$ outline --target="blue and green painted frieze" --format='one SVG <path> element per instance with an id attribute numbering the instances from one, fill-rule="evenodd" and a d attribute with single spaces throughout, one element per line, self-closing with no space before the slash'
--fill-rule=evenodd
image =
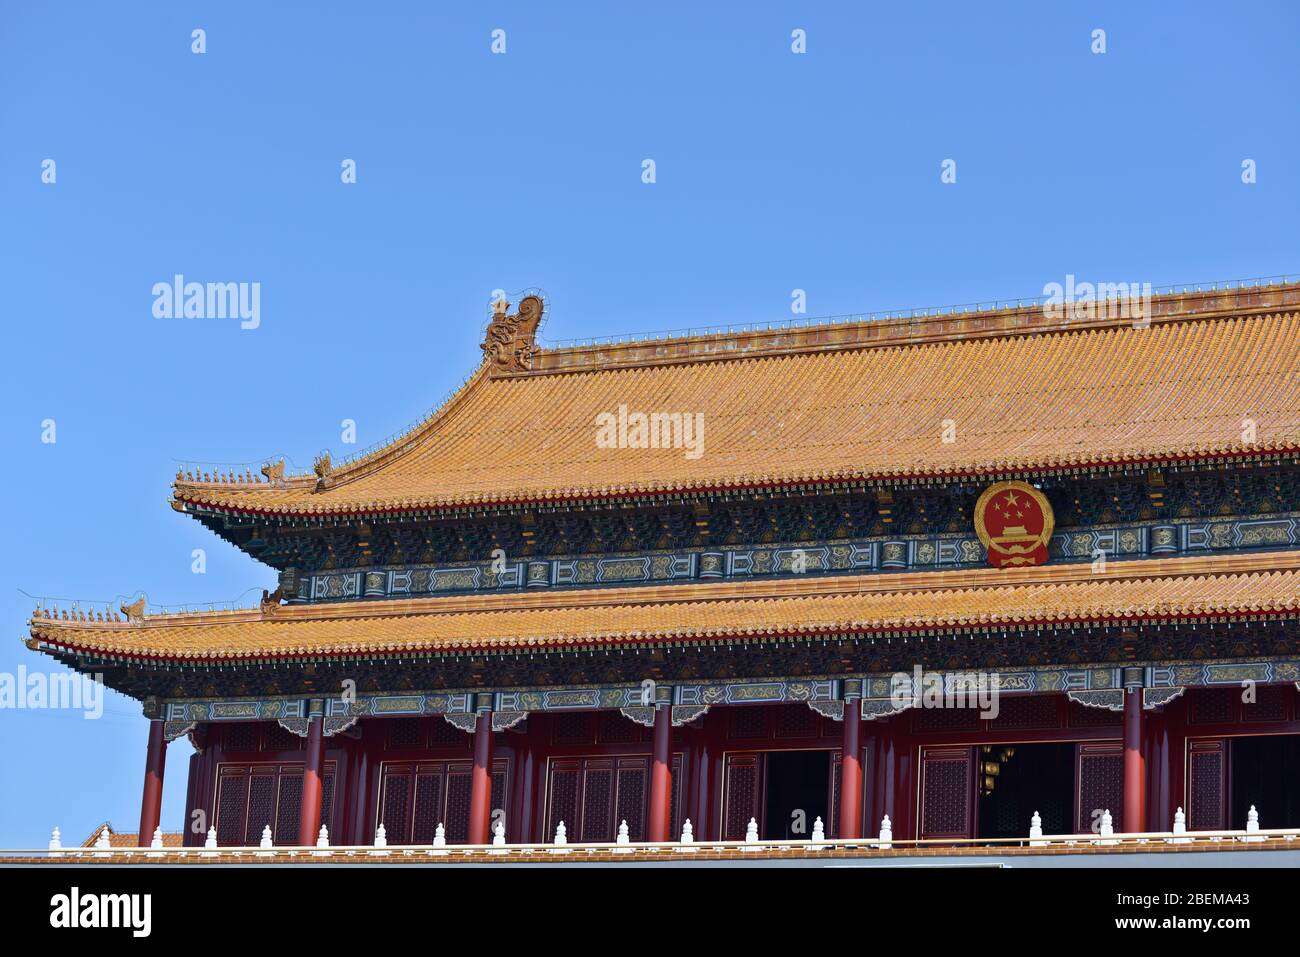
<path id="1" fill-rule="evenodd" d="M 290 602 L 310 602 L 413 597 L 531 589 L 679 583 L 817 574 L 864 574 L 980 567 L 985 563 L 985 549 L 974 534 L 945 536 L 900 536 L 819 544 L 751 546 L 599 557 L 555 558 L 317 572 L 297 576 Z M 1056 562 L 1113 561 L 1254 549 L 1300 548 L 1300 516 L 1156 522 L 1059 531 L 1051 538 L 1048 557 Z"/>
<path id="2" fill-rule="evenodd" d="M 804 703 L 828 717 L 841 718 L 845 700 L 858 701 L 863 718 L 883 717 L 898 712 L 897 689 L 907 675 L 875 674 L 847 677 L 744 679 L 696 683 L 658 684 L 651 682 L 630 685 L 380 694 L 359 693 L 353 699 L 284 697 L 226 699 L 173 699 L 160 702 L 157 714 L 166 721 L 169 737 L 179 736 L 200 723 L 275 720 L 304 734 L 313 701 L 331 731 L 344 730 L 362 718 L 441 716 L 470 731 L 476 711 L 492 710 L 494 729 L 503 730 L 532 712 L 620 710 L 634 719 L 642 712 L 651 713 L 655 706 L 670 706 L 684 721 L 714 706 Z M 1243 682 L 1300 684 L 1300 659 L 1258 658 L 1238 661 L 1172 662 L 1141 666 L 1146 707 L 1155 707 L 1179 695 L 1185 688 L 1241 686 Z M 1080 703 L 1115 710 L 1122 702 L 1123 668 L 1119 666 L 1036 667 L 984 676 L 995 679 L 999 694 L 1064 693 Z M 945 693 L 953 693 L 973 672 L 936 672 Z"/>

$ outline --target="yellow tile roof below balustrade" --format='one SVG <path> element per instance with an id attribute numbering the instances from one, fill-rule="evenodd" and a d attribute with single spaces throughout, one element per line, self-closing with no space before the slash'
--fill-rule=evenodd
<path id="1" fill-rule="evenodd" d="M 149 616 L 134 622 L 107 622 L 34 616 L 28 645 L 35 649 L 146 659 L 192 660 L 275 659 L 415 653 L 499 652 L 734 640 L 759 641 L 788 637 L 977 629 L 994 631 L 1028 623 L 1049 624 L 1228 616 L 1292 615 L 1300 611 L 1300 551 L 1114 562 L 1098 573 L 1088 564 L 1063 564 L 1008 571 L 992 569 L 488 595 L 289 606 L 236 611 Z"/>
<path id="2" fill-rule="evenodd" d="M 1300 285 L 1156 301 L 1148 328 L 1126 321 L 1045 322 L 1027 311 L 818 327 L 780 334 L 687 338 L 632 347 L 591 347 L 539 351 L 532 371 L 502 374 L 485 365 L 436 414 L 409 434 L 352 464 L 334 468 L 323 488 L 312 475 L 251 481 L 219 480 L 202 474 L 177 476 L 173 506 L 277 515 L 365 514 L 847 481 L 1028 474 L 1061 469 L 1300 452 Z M 703 434 L 674 433 L 679 447 L 635 448 L 636 429 L 610 447 L 598 440 L 598 416 L 685 415 Z M 698 453 L 685 440 L 699 437 Z"/>
<path id="3" fill-rule="evenodd" d="M 139 832 L 119 832 L 113 830 L 111 824 L 106 822 L 92 832 L 81 844 L 81 848 L 91 848 L 95 847 L 101 833 L 106 827 L 109 831 L 109 845 L 111 849 L 130 849 L 139 846 Z M 162 843 L 164 848 L 177 848 L 183 846 L 184 833 L 178 832 L 162 832 Z"/>

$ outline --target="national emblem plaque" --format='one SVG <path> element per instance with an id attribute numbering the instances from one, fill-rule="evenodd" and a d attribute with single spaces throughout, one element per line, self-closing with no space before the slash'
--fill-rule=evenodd
<path id="1" fill-rule="evenodd" d="M 1041 491 L 1022 481 L 1006 481 L 994 484 L 985 490 L 977 501 L 974 514 L 974 525 L 978 536 L 986 548 L 989 564 L 996 568 L 1042 565 L 1048 560 L 1047 547 L 1054 529 L 1054 514 L 1050 503 Z"/>

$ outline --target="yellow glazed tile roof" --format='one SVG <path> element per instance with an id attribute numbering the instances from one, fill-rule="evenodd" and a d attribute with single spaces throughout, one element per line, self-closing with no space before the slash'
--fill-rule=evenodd
<path id="1" fill-rule="evenodd" d="M 111 849 L 129 849 L 137 847 L 139 843 L 139 832 L 119 832 L 112 830 L 111 825 L 106 822 L 95 829 L 81 844 L 81 848 L 91 848 L 95 846 L 101 832 L 106 826 L 109 830 L 109 841 Z M 164 848 L 178 848 L 183 846 L 184 833 L 180 832 L 162 832 L 162 842 Z"/>
<path id="2" fill-rule="evenodd" d="M 213 660 L 419 653 L 514 651 L 702 641 L 753 640 L 852 633 L 868 634 L 1006 628 L 1019 624 L 1288 615 L 1300 613 L 1300 553 L 1273 553 L 1115 562 L 1098 574 L 1087 564 L 1063 564 L 1011 571 L 993 569 L 494 595 L 275 607 L 268 613 L 254 610 L 156 616 L 128 623 L 33 617 L 28 645 L 35 649 L 98 653 L 136 659 Z"/>
<path id="3" fill-rule="evenodd" d="M 777 337 L 741 357 L 718 357 L 711 341 L 684 339 L 628 351 L 631 362 L 610 351 L 556 350 L 540 352 L 533 372 L 494 376 L 486 365 L 424 425 L 374 454 L 335 470 L 322 490 L 313 475 L 247 483 L 186 476 L 176 479 L 173 505 L 265 514 L 355 514 L 845 481 L 1024 474 L 1080 467 L 1296 452 L 1300 447 L 1300 317 L 1293 311 L 1250 314 L 1233 299 L 1226 308 L 1158 319 L 1145 329 L 1128 322 L 1066 324 L 1019 333 L 1005 321 L 994 333 L 976 335 L 978 316 L 951 333 L 936 320 L 878 332 L 868 324 L 803 330 L 804 336 Z M 703 423 L 702 454 L 692 458 L 684 448 L 599 447 L 597 416 L 630 412 L 699 415 Z M 844 336 L 869 334 L 880 341 L 844 348 Z M 1267 302 L 1300 302 L 1295 285 Z"/>

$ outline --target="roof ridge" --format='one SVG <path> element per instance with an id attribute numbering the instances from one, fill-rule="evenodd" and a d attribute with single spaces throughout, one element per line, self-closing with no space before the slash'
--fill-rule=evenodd
<path id="1" fill-rule="evenodd" d="M 634 342 L 709 337 L 725 330 L 729 335 L 777 327 L 785 329 L 832 325 L 847 321 L 875 321 L 892 318 L 925 318 L 962 313 L 988 313 L 1044 305 L 1051 298 L 1045 294 L 1033 297 L 999 298 L 963 303 L 818 316 L 783 320 L 773 323 L 726 323 L 703 327 L 628 333 L 597 337 L 578 337 L 565 340 L 537 340 L 551 349 L 601 346 Z M 1139 285 L 1149 288 L 1153 297 L 1221 291 L 1231 291 L 1300 283 L 1300 275 L 1282 274 L 1274 276 L 1206 282 L 1152 283 L 1082 283 L 1071 286 L 1077 290 L 1086 285 L 1092 288 Z"/>
<path id="2" fill-rule="evenodd" d="M 1043 296 L 985 308 L 955 306 L 786 320 L 775 323 L 743 324 L 682 330 L 684 334 L 656 333 L 552 342 L 536 350 L 531 369 L 499 372 L 493 377 L 519 377 L 673 364 L 679 362 L 721 361 L 769 355 L 790 356 L 832 351 L 933 345 L 937 343 L 1059 334 L 1158 323 L 1203 321 L 1219 318 L 1244 318 L 1266 314 L 1271 305 L 1284 312 L 1296 299 L 1278 293 L 1300 290 L 1299 277 L 1281 276 L 1232 284 L 1187 284 L 1158 293 L 1143 283 L 1140 314 L 1131 314 L 1135 297 L 1075 298 L 1053 304 Z M 1129 287 L 1136 284 L 1114 283 L 1099 285 Z M 1269 300 L 1248 304 L 1250 298 Z M 1231 297 L 1231 305 L 1219 302 Z"/>

